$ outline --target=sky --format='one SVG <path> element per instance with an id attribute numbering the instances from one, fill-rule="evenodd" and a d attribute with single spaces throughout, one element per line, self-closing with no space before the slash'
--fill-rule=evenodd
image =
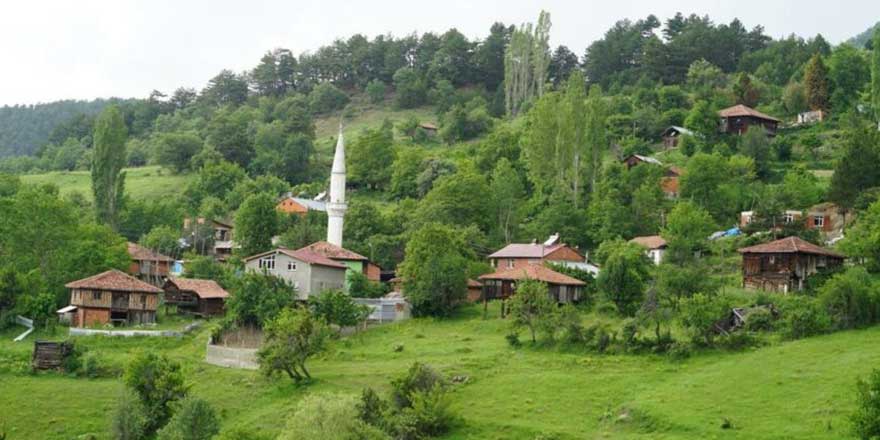
<path id="1" fill-rule="evenodd" d="M 496 20 L 512 25 L 536 20 L 541 8 L 552 13 L 551 45 L 565 44 L 579 55 L 619 19 L 640 19 L 652 13 L 663 21 L 677 12 L 707 14 L 717 23 L 728 22 L 738 16 L 748 29 L 760 23 L 773 38 L 794 34 L 807 37 L 820 33 L 834 45 L 858 34 L 880 19 L 880 0 L 740 0 L 736 1 L 702 0 L 663 1 L 657 0 L 548 0 L 544 1 L 506 0 L 502 1 L 456 0 L 433 1 L 403 0 L 345 1 L 191 0 L 3 0 L 0 16 L 0 105 L 29 104 L 65 99 L 91 99 L 101 97 L 146 97 L 154 89 L 169 93 L 181 86 L 201 89 L 212 76 L 226 68 L 241 72 L 252 68 L 266 51 L 281 46 L 299 54 L 359 32 L 370 37 L 390 33 L 396 36 L 429 31 L 441 33 L 453 26 L 470 38 L 483 38 Z"/>

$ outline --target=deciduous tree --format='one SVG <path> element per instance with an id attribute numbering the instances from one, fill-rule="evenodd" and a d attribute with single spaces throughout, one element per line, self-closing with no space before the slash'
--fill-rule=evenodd
<path id="1" fill-rule="evenodd" d="M 95 122 L 94 145 L 94 153 L 92 162 L 91 177 L 97 217 L 98 221 L 107 224 L 115 230 L 118 226 L 118 215 L 124 199 L 125 174 L 122 169 L 126 162 L 125 142 L 127 137 L 127 129 L 121 112 L 117 106 L 110 106 L 104 110 Z"/>

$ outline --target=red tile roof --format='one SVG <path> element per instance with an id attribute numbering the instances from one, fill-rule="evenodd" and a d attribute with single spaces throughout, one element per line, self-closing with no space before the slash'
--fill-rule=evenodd
<path id="1" fill-rule="evenodd" d="M 721 110 L 717 113 L 722 117 L 737 117 L 748 116 L 777 122 L 781 121 L 774 117 L 770 116 L 751 108 L 741 104 L 740 104 Z"/>
<path id="2" fill-rule="evenodd" d="M 227 298 L 230 294 L 213 280 L 184 278 L 176 277 L 170 277 L 167 282 L 175 285 L 178 290 L 194 292 L 200 299 L 217 298 Z"/>
<path id="3" fill-rule="evenodd" d="M 365 261 L 369 258 L 325 241 L 318 241 L 300 249 L 301 250 L 308 250 L 317 253 L 334 260 L 358 260 Z"/>
<path id="4" fill-rule="evenodd" d="M 679 177 L 663 177 L 660 182 L 662 191 L 666 194 L 679 194 Z"/>
<path id="5" fill-rule="evenodd" d="M 546 246 L 540 243 L 520 244 L 514 243 L 508 245 L 492 254 L 487 257 L 491 259 L 494 258 L 542 258 L 559 249 L 566 246 L 565 244 L 557 244 Z"/>
<path id="6" fill-rule="evenodd" d="M 244 261 L 249 261 L 275 253 L 282 253 L 305 263 L 318 265 L 335 268 L 347 269 L 347 266 L 306 248 L 294 250 L 283 248 L 278 248 L 273 250 L 254 255 L 244 258 Z"/>
<path id="7" fill-rule="evenodd" d="M 839 258 L 846 258 L 843 255 L 808 242 L 796 236 L 791 236 L 771 242 L 743 248 L 737 250 L 741 253 L 757 253 L 761 254 L 768 253 L 799 253 L 821 255 Z"/>
<path id="8" fill-rule="evenodd" d="M 64 287 L 72 289 L 86 289 L 116 291 L 131 292 L 159 293 L 163 291 L 156 287 L 115 269 L 108 271 L 83 279 L 67 283 Z"/>
<path id="9" fill-rule="evenodd" d="M 467 282 L 467 286 L 470 287 L 482 287 L 482 283 L 472 279 L 468 279 Z"/>
<path id="10" fill-rule="evenodd" d="M 479 277 L 480 280 L 524 280 L 522 279 L 536 280 L 552 284 L 582 286 L 587 284 L 572 277 L 559 273 L 539 264 L 528 264 L 523 267 L 513 268 L 503 270 L 490 274 L 486 274 Z"/>
<path id="11" fill-rule="evenodd" d="M 649 249 L 657 249 L 662 248 L 667 246 L 667 241 L 657 234 L 652 236 L 643 236 L 635 237 L 629 242 L 645 247 Z"/>
<path id="12" fill-rule="evenodd" d="M 128 252 L 132 259 L 138 261 L 165 261 L 170 262 L 174 261 L 172 258 L 155 252 L 149 249 L 132 242 L 127 242 Z"/>

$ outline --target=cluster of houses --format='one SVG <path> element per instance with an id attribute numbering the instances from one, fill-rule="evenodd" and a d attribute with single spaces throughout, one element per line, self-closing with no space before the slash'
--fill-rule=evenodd
<path id="1" fill-rule="evenodd" d="M 60 317 L 74 326 L 151 324 L 156 322 L 156 313 L 160 304 L 176 305 L 178 311 L 206 317 L 223 314 L 229 293 L 213 280 L 192 279 L 175 276 L 175 260 L 134 243 L 128 243 L 132 263 L 126 272 L 112 270 L 66 284 L 70 292 L 70 305 L 58 311 Z M 277 248 L 244 258 L 245 270 L 279 276 L 292 286 L 299 301 L 333 288 L 348 291 L 351 274 L 358 273 L 373 281 L 381 281 L 382 270 L 366 257 L 342 247 L 342 228 L 345 211 L 345 153 L 341 131 L 334 156 L 329 193 L 322 193 L 314 198 L 298 197 L 288 193 L 277 202 L 276 210 L 287 215 L 305 215 L 311 211 L 326 212 L 328 217 L 328 238 L 299 249 Z M 510 244 L 488 256 L 493 272 L 468 281 L 467 300 L 472 301 L 506 299 L 515 293 L 517 284 L 525 279 L 547 283 L 551 296 L 559 303 L 576 302 L 582 298 L 585 281 L 564 274 L 562 268 L 577 269 L 597 277 L 599 271 L 578 248 L 563 243 L 557 234 L 542 242 Z M 842 264 L 844 256 L 794 237 L 741 249 L 743 287 L 784 292 L 803 289 L 806 278 L 825 268 L 832 268 Z M 232 222 L 205 218 L 186 218 L 182 244 L 226 262 L 236 248 Z M 719 111 L 720 131 L 740 136 L 752 127 L 761 127 L 770 137 L 776 134 L 780 120 L 743 105 L 738 105 Z M 783 212 L 782 221 L 788 223 L 803 222 L 807 228 L 820 230 L 829 239 L 840 236 L 845 220 L 835 205 L 826 203 L 812 207 L 805 212 L 790 210 Z M 662 189 L 668 198 L 677 198 L 681 169 L 665 165 L 655 158 L 634 154 L 624 158 L 623 163 L 629 168 L 643 164 L 663 167 Z M 667 244 L 662 236 L 634 237 L 631 242 L 643 247 L 648 258 L 656 265 L 662 264 Z M 677 147 L 681 137 L 695 134 L 683 127 L 671 126 L 662 135 L 664 147 Z M 390 279 L 392 291 L 387 297 L 394 308 L 399 308 L 405 297 L 401 278 Z M 744 228 L 754 220 L 755 212 L 741 212 L 740 227 Z M 799 118 L 799 123 L 811 123 L 825 116 L 809 114 Z M 437 127 L 423 123 L 419 129 L 435 132 Z"/>

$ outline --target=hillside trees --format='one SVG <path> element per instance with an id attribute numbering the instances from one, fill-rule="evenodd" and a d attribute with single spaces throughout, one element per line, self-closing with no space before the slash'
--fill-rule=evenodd
<path id="1" fill-rule="evenodd" d="M 276 202 L 273 197 L 265 193 L 259 193 L 247 197 L 239 208 L 236 214 L 236 242 L 241 246 L 240 251 L 245 256 L 253 255 L 270 249 L 272 245 L 272 237 L 278 233 L 279 225 L 279 217 L 275 208 Z"/>
<path id="2" fill-rule="evenodd" d="M 522 25 L 513 31 L 505 53 L 504 66 L 505 101 L 508 114 L 515 116 L 520 112 L 524 104 L 528 102 L 534 97 L 541 97 L 544 92 L 544 84 L 547 78 L 550 62 L 550 57 L 548 43 L 551 24 L 549 12 L 541 11 L 537 24 L 533 27 L 531 23 Z"/>
<path id="3" fill-rule="evenodd" d="M 268 376 L 283 372 L 296 383 L 311 380 L 311 375 L 306 366 L 307 360 L 324 350 L 329 334 L 329 329 L 323 321 L 304 308 L 285 308 L 273 319 L 267 321 L 264 327 L 264 342 L 257 354 L 262 372 Z"/>
<path id="4" fill-rule="evenodd" d="M 829 84 L 833 85 L 833 91 L 831 95 L 831 106 L 837 112 L 847 111 L 853 108 L 858 101 L 861 93 L 866 87 L 870 81 L 870 71 L 867 59 L 859 50 L 847 44 L 836 47 L 828 61 Z"/>
<path id="5" fill-rule="evenodd" d="M 201 138 L 192 132 L 172 133 L 163 133 L 158 136 L 155 142 L 156 159 L 157 163 L 167 167 L 178 173 L 185 172 L 191 168 L 191 158 L 200 152 L 203 146 L 203 142 Z"/>
<path id="6" fill-rule="evenodd" d="M 880 28 L 875 28 L 873 38 L 873 46 L 871 64 L 871 102 L 873 106 L 875 119 L 880 125 L 880 50 L 876 49 L 880 47 Z"/>
<path id="7" fill-rule="evenodd" d="M 736 98 L 737 104 L 742 104 L 750 107 L 754 107 L 757 105 L 760 95 L 758 90 L 752 83 L 750 75 L 745 72 L 741 72 L 739 75 L 737 80 L 733 87 L 733 92 Z"/>
<path id="8" fill-rule="evenodd" d="M 348 149 L 348 163 L 347 172 L 352 184 L 364 186 L 375 189 L 383 189 L 387 187 L 391 179 L 392 167 L 395 157 L 395 153 L 393 145 L 393 135 L 391 122 L 386 120 L 381 127 L 370 129 L 365 129 L 355 140 Z"/>
<path id="9" fill-rule="evenodd" d="M 96 121 L 94 139 L 94 155 L 92 165 L 91 176 L 97 219 L 114 229 L 118 228 L 118 216 L 124 200 L 124 194 L 125 174 L 122 169 L 126 162 L 125 142 L 127 135 L 127 130 L 121 113 L 118 107 L 112 106 L 104 110 Z"/>
<path id="10" fill-rule="evenodd" d="M 536 335 L 539 330 L 553 329 L 553 320 L 556 313 L 557 305 L 550 295 L 548 287 L 545 283 L 532 280 L 526 280 L 518 283 L 516 294 L 511 298 L 509 306 L 512 323 L 514 329 L 526 328 L 529 332 L 533 344 L 537 341 Z"/>
<path id="11" fill-rule="evenodd" d="M 838 159 L 835 165 L 835 171 L 832 177 L 828 196 L 836 203 L 844 209 L 851 209 L 859 205 L 859 199 L 865 190 L 880 186 L 880 170 L 873 164 L 880 163 L 880 138 L 876 129 L 872 127 L 853 120 L 845 133 L 843 153 Z"/>
<path id="12" fill-rule="evenodd" d="M 231 289 L 231 294 L 226 304 L 228 316 L 238 325 L 245 326 L 262 327 L 264 323 L 275 318 L 281 310 L 293 305 L 294 287 L 281 278 L 265 274 L 249 272 L 236 280 Z M 187 275 L 193 276 L 201 273 L 195 271 L 190 274 L 189 267 Z M 206 278 L 215 278 L 208 275 Z"/>
<path id="13" fill-rule="evenodd" d="M 174 402 L 184 398 L 188 393 L 189 387 L 185 382 L 181 366 L 178 362 L 170 360 L 163 355 L 158 355 L 152 352 L 139 352 L 130 361 L 123 376 L 123 382 L 139 399 L 145 410 L 147 423 L 145 429 L 145 433 L 153 433 L 161 427 L 171 418 Z"/>
<path id="14" fill-rule="evenodd" d="M 821 55 L 815 54 L 810 60 L 805 69 L 804 76 L 804 82 L 807 99 L 807 102 L 811 110 L 828 110 L 830 95 L 828 81 L 828 72 Z"/>
<path id="15" fill-rule="evenodd" d="M 685 263 L 695 259 L 695 255 L 705 248 L 708 237 L 715 229 L 715 224 L 708 212 L 689 201 L 680 201 L 671 211 L 661 235 L 666 239 L 668 244 L 667 257 L 671 262 Z"/>
<path id="16" fill-rule="evenodd" d="M 506 158 L 502 158 L 495 167 L 489 188 L 489 192 L 493 197 L 493 209 L 495 213 L 496 226 L 505 243 L 510 243 L 520 219 L 521 209 L 518 204 L 525 194 L 525 190 L 518 174 Z"/>
<path id="17" fill-rule="evenodd" d="M 649 279 L 649 263 L 645 256 L 642 248 L 637 245 L 620 241 L 606 241 L 600 248 L 600 252 L 605 255 L 603 267 L 597 279 L 597 284 L 600 292 L 604 298 L 614 304 L 618 312 L 624 316 L 633 316 L 641 304 Z"/>

